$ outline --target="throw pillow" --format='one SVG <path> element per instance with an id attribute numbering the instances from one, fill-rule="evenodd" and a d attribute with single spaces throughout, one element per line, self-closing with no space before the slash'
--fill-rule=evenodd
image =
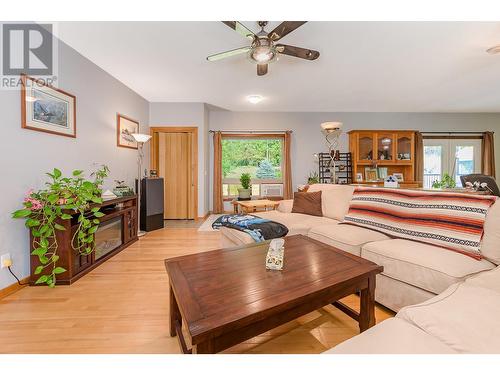
<path id="1" fill-rule="evenodd" d="M 295 192 L 293 202 L 292 213 L 298 213 L 310 215 L 315 216 L 323 216 L 322 209 L 321 190 L 316 192 Z"/>

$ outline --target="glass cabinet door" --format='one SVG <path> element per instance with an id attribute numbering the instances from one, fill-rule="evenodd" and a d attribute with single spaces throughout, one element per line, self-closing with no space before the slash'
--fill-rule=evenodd
<path id="1" fill-rule="evenodd" d="M 394 152 L 393 145 L 393 134 L 387 133 L 388 134 L 378 133 L 377 136 L 377 160 L 382 161 L 386 160 L 387 161 L 393 161 L 394 159 L 393 150 Z"/>
<path id="2" fill-rule="evenodd" d="M 373 138 L 372 134 L 359 134 L 358 137 L 358 159 L 361 160 L 365 161 L 369 160 L 373 160 Z"/>
<path id="3" fill-rule="evenodd" d="M 412 157 L 412 152 L 411 148 L 412 144 L 412 140 L 410 135 L 403 135 L 399 134 L 397 137 L 397 160 L 404 161 L 411 161 Z"/>

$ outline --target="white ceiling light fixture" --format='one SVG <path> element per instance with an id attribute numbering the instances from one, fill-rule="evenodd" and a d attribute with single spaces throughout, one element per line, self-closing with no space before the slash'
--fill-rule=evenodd
<path id="1" fill-rule="evenodd" d="M 264 98 L 260 95 L 248 95 L 246 98 L 248 102 L 252 103 L 253 104 L 257 104 L 261 102 Z"/>
<path id="2" fill-rule="evenodd" d="M 255 45 L 252 49 L 250 49 L 247 56 L 253 62 L 257 64 L 265 64 L 270 63 L 276 60 L 278 55 L 274 44 L 271 40 L 265 39 L 260 39 Z"/>
<path id="3" fill-rule="evenodd" d="M 486 50 L 487 53 L 490 54 L 500 54 L 500 45 L 495 45 L 497 46 L 494 46 Z"/>

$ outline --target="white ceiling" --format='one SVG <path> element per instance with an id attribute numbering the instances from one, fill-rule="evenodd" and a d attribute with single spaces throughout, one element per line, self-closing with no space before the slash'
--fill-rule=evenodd
<path id="1" fill-rule="evenodd" d="M 484 50 L 500 42 L 500 22 L 309 22 L 284 38 L 279 42 L 318 50 L 321 54 L 318 60 L 312 62 L 286 56 L 270 65 L 268 75 L 261 77 L 256 76 L 256 67 L 242 55 L 215 62 L 206 61 L 207 55 L 247 45 L 248 41 L 220 22 L 68 22 L 59 24 L 58 32 L 61 39 L 151 102 L 203 102 L 234 111 L 260 111 L 447 112 L 500 112 L 500 55 L 487 55 Z M 256 106 L 245 101 L 245 95 L 262 94 L 266 99 Z M 257 32 L 256 22 L 242 22 Z M 274 22 L 268 26 L 268 31 L 278 23 Z"/>

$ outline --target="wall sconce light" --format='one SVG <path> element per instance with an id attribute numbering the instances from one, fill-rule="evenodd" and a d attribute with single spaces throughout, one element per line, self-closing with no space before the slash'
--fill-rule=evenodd
<path id="1" fill-rule="evenodd" d="M 335 168 L 336 166 L 335 161 L 337 160 L 339 151 L 339 138 L 343 124 L 340 122 L 325 122 L 320 125 L 323 133 L 325 137 L 326 142 L 328 146 L 328 150 L 330 157 L 329 170 L 330 168 L 330 182 L 334 184 L 336 183 L 336 172 Z"/>

